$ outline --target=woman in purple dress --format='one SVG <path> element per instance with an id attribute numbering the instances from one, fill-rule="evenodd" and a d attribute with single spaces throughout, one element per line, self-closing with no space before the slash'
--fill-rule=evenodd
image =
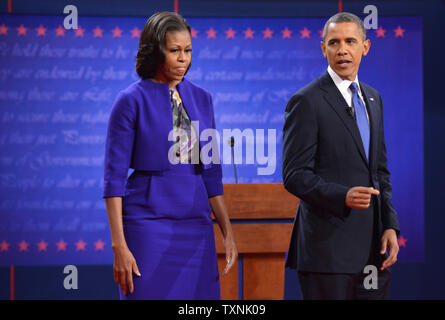
<path id="1" fill-rule="evenodd" d="M 219 161 L 208 163 L 199 156 L 202 144 L 199 138 L 202 131 L 215 128 L 212 100 L 209 93 L 184 78 L 191 64 L 191 29 L 187 22 L 176 13 L 162 12 L 150 17 L 141 34 L 137 56 L 136 70 L 141 79 L 119 93 L 111 111 L 108 125 L 105 154 L 104 191 L 114 254 L 114 280 L 119 283 L 121 299 L 220 299 L 220 288 L 211 212 L 212 210 L 223 234 L 227 264 L 222 274 L 227 273 L 237 260 L 237 251 L 223 198 L 222 173 Z M 135 169 L 127 179 L 129 168 Z"/>

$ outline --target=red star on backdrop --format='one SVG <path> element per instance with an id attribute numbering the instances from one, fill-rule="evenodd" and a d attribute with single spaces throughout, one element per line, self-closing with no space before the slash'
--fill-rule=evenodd
<path id="1" fill-rule="evenodd" d="M 59 252 L 60 251 L 65 251 L 67 250 L 67 246 L 69 244 L 62 239 L 60 241 L 56 243 L 57 247 L 57 251 Z"/>
<path id="2" fill-rule="evenodd" d="M 64 37 L 65 35 L 66 29 L 64 28 L 60 25 L 59 26 L 56 30 L 55 28 L 56 33 L 56 37 L 60 37 L 60 36 Z"/>
<path id="3" fill-rule="evenodd" d="M 262 31 L 263 35 L 263 38 L 266 39 L 272 39 L 273 37 L 273 33 L 275 32 L 268 27 L 267 29 Z"/>
<path id="4" fill-rule="evenodd" d="M 86 250 L 86 246 L 88 244 L 82 240 L 80 240 L 75 243 L 76 247 L 76 251 L 84 251 Z"/>
<path id="5" fill-rule="evenodd" d="M 398 26 L 397 28 L 393 30 L 395 34 L 396 39 L 397 38 L 400 37 L 404 37 L 404 33 L 406 30 L 401 28 L 401 26 Z"/>
<path id="6" fill-rule="evenodd" d="M 43 240 L 42 240 L 38 243 L 37 244 L 38 250 L 39 252 L 43 251 L 47 251 L 48 243 Z"/>
<path id="7" fill-rule="evenodd" d="M 245 39 L 253 39 L 256 32 L 249 27 L 242 31 Z M 305 27 L 299 31 L 301 39 L 310 39 L 312 31 Z M 41 24 L 36 29 L 35 27 L 37 37 L 46 36 L 48 29 Z M 396 29 L 392 29 L 396 38 L 403 38 L 406 31 L 399 25 Z M 231 27 L 223 32 L 226 34 L 226 39 L 235 39 L 237 31 Z M 262 31 L 264 39 L 273 39 L 274 30 L 273 30 L 268 27 Z M 27 36 L 28 28 L 22 24 L 16 28 L 18 36 Z M 218 31 L 211 27 L 206 31 L 207 39 L 216 39 Z M 291 39 L 292 37 L 293 31 L 286 27 L 282 31 L 281 29 L 282 39 Z M 386 34 L 387 30 L 380 26 L 375 30 L 377 38 L 386 38 Z M 114 38 L 121 38 L 124 31 L 117 26 L 111 30 Z M 56 37 L 64 37 L 67 30 L 60 25 L 55 29 Z M 98 26 L 92 30 L 95 38 L 102 38 L 103 36 L 104 30 Z M 134 27 L 130 32 L 132 38 L 139 38 L 142 31 L 138 27 Z M 84 37 L 86 30 L 81 27 L 74 29 L 75 35 L 77 37 Z M 0 36 L 4 35 L 8 35 L 9 28 L 4 23 L 0 25 Z M 191 38 L 198 38 L 199 31 L 194 28 L 191 28 Z M 323 29 L 317 30 L 321 38 L 323 38 Z"/>
<path id="8" fill-rule="evenodd" d="M 27 34 L 27 32 L 28 28 L 24 27 L 22 23 L 18 28 L 15 29 L 18 31 L 18 36 L 23 36 L 21 35 L 26 36 Z"/>
<path id="9" fill-rule="evenodd" d="M 6 27 L 3 23 L 1 26 L 0 24 L 0 35 L 7 35 L 8 29 L 10 28 Z"/>
<path id="10" fill-rule="evenodd" d="M 101 29 L 98 25 L 96 28 L 92 30 L 94 35 L 94 38 L 100 37 L 101 39 L 103 36 L 104 29 Z"/>
<path id="11" fill-rule="evenodd" d="M 191 28 L 191 34 L 192 38 L 196 39 L 198 36 L 199 31 L 194 28 Z"/>
<path id="12" fill-rule="evenodd" d="M 293 31 L 289 30 L 287 26 L 285 29 L 281 31 L 282 35 L 282 38 L 285 39 L 291 39 L 291 35 Z"/>
<path id="13" fill-rule="evenodd" d="M 86 30 L 79 26 L 78 29 L 74 29 L 75 35 L 75 37 L 84 37 L 84 34 Z"/>
<path id="14" fill-rule="evenodd" d="M 122 37 L 122 33 L 124 31 L 117 26 L 112 30 L 111 30 L 113 34 L 113 38 L 120 38 Z"/>
<path id="15" fill-rule="evenodd" d="M 131 30 L 130 31 L 132 35 L 132 38 L 139 38 L 141 33 L 141 30 L 139 28 L 135 27 Z"/>
<path id="16" fill-rule="evenodd" d="M 245 39 L 253 39 L 254 37 L 254 35 L 255 31 L 253 30 L 249 27 L 249 28 L 243 31 L 244 35 L 245 35 Z"/>
<path id="17" fill-rule="evenodd" d="M 302 39 L 306 38 L 309 39 L 310 37 L 311 32 L 312 31 L 308 30 L 305 26 L 303 30 L 300 30 L 301 38 Z"/>
<path id="18" fill-rule="evenodd" d="M 375 30 L 377 37 L 378 38 L 385 38 L 385 34 L 387 30 L 382 28 L 382 26 L 379 27 L 379 28 Z"/>
<path id="19" fill-rule="evenodd" d="M 406 247 L 406 243 L 408 239 L 407 239 L 402 236 L 400 236 L 398 240 L 398 243 L 399 247 Z"/>
<path id="20" fill-rule="evenodd" d="M 234 39 L 235 37 L 236 31 L 234 30 L 230 27 L 229 29 L 225 31 L 226 37 L 226 39 Z"/>
<path id="21" fill-rule="evenodd" d="M 105 242 L 103 242 L 100 238 L 98 241 L 94 242 L 96 252 L 97 251 L 102 251 L 104 250 Z"/>
<path id="22" fill-rule="evenodd" d="M 35 29 L 37 31 L 37 35 L 38 37 L 42 36 L 46 36 L 46 34 L 47 28 L 46 28 L 41 25 L 39 27 Z"/>
<path id="23" fill-rule="evenodd" d="M 23 240 L 19 243 L 18 244 L 19 250 L 20 252 L 27 251 L 28 251 L 29 243 L 28 243 L 24 240 Z"/>
<path id="24" fill-rule="evenodd" d="M 9 249 L 10 243 L 9 243 L 4 240 L 0 243 L 0 252 L 5 252 L 9 251 Z"/>
<path id="25" fill-rule="evenodd" d="M 207 39 L 216 39 L 216 37 L 217 31 L 213 29 L 213 27 L 210 28 L 210 29 L 206 31 L 207 37 Z"/>

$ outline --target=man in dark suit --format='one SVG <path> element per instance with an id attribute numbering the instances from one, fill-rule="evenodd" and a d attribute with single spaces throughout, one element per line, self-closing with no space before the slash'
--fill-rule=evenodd
<path id="1" fill-rule="evenodd" d="M 362 56 L 367 55 L 370 45 L 363 23 L 357 16 L 349 13 L 339 13 L 329 19 L 324 28 L 321 49 L 329 64 L 328 69 L 322 76 L 301 89 L 291 97 L 286 107 L 283 135 L 283 179 L 286 190 L 301 199 L 295 220 L 286 266 L 297 269 L 303 299 L 384 299 L 388 297 L 390 277 L 389 267 L 396 262 L 399 249 L 397 239 L 400 232 L 397 215 L 391 203 L 392 189 L 387 163 L 387 156 L 384 136 L 382 100 L 378 92 L 364 83 L 358 81 L 357 75 Z M 375 283 L 371 284 L 372 279 L 375 270 Z"/>

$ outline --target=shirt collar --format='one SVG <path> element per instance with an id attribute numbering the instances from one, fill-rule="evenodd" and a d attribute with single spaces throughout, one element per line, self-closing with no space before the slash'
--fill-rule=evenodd
<path id="1" fill-rule="evenodd" d="M 354 81 L 344 80 L 340 78 L 333 69 L 332 69 L 329 65 L 327 70 L 332 79 L 339 90 L 342 92 L 346 91 L 350 86 L 352 82 L 355 82 L 357 85 L 359 91 L 361 94 L 361 91 L 358 79 L 358 74 L 356 77 Z"/>

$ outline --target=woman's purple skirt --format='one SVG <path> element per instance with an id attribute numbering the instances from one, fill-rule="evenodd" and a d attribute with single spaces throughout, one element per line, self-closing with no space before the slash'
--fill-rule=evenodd
<path id="1" fill-rule="evenodd" d="M 154 299 L 158 300 L 171 299 L 179 300 L 202 299 L 208 299 L 215 300 L 220 299 L 220 287 L 212 219 L 210 215 L 211 210 L 206 189 L 198 166 L 190 164 L 170 165 L 170 170 L 159 172 L 134 171 L 128 179 L 125 198 L 123 196 L 123 221 L 125 238 L 128 246 L 136 260 L 141 276 L 133 274 L 134 292 L 124 296 L 119 287 L 121 299 Z"/>

